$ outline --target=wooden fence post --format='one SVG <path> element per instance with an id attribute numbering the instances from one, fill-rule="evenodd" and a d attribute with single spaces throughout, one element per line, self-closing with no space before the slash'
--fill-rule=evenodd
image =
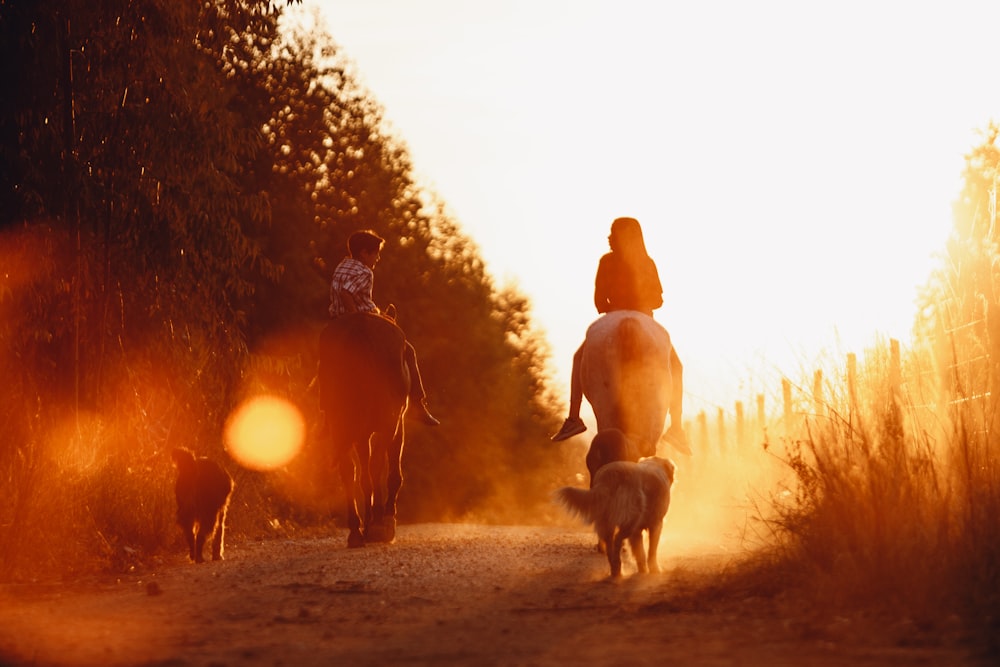
<path id="1" fill-rule="evenodd" d="M 742 401 L 736 401 L 735 406 L 736 430 L 736 448 L 738 453 L 742 454 L 746 446 L 745 441 L 744 411 Z"/>
<path id="2" fill-rule="evenodd" d="M 793 423 L 793 418 L 791 394 L 791 382 L 786 378 L 782 378 L 783 407 L 784 413 L 784 423 L 785 437 L 790 439 L 792 435 Z"/>
<path id="3" fill-rule="evenodd" d="M 698 423 L 698 441 L 699 449 L 706 458 L 709 452 L 707 418 L 705 411 L 703 410 L 699 412 L 697 419 Z"/>
<path id="4" fill-rule="evenodd" d="M 765 412 L 765 403 L 764 394 L 757 394 L 757 423 L 765 443 L 767 442 L 767 426 Z"/>
<path id="5" fill-rule="evenodd" d="M 727 452 L 725 421 L 724 409 L 720 406 L 717 411 L 719 444 L 718 448 L 720 456 L 724 457 Z"/>
<path id="6" fill-rule="evenodd" d="M 822 384 L 823 378 L 822 370 L 816 370 L 814 374 L 813 387 L 813 395 L 814 411 L 817 417 L 824 415 L 823 392 Z"/>

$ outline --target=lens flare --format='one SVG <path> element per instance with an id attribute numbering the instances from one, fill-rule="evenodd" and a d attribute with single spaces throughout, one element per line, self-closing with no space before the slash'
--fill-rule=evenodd
<path id="1" fill-rule="evenodd" d="M 271 396 L 260 396 L 248 400 L 238 407 L 228 419 L 225 431 L 225 441 L 227 452 L 242 466 L 257 470 L 271 470 L 285 465 L 297 455 L 302 446 L 305 433 L 305 423 L 301 414 L 290 402 Z"/>
<path id="2" fill-rule="evenodd" d="M 81 409 L 70 417 L 58 418 L 54 421 L 50 431 L 46 450 L 50 459 L 63 474 L 90 475 L 97 473 L 109 457 L 108 444 L 112 439 L 108 437 L 106 426 L 98 415 Z"/>

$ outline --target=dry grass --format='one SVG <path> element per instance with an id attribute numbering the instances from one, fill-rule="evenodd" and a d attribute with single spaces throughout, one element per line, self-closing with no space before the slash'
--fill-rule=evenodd
<path id="1" fill-rule="evenodd" d="M 802 416 L 789 437 L 777 447 L 777 455 L 795 476 L 787 494 L 776 493 L 761 516 L 774 535 L 767 575 L 773 577 L 775 566 L 830 609 L 874 609 L 899 612 L 926 628 L 944 627 L 960 617 L 973 636 L 995 654 L 1000 648 L 1000 489 L 999 444 L 991 422 L 992 406 L 984 408 L 981 401 L 953 400 L 934 410 L 915 402 L 887 372 L 876 350 L 875 361 L 854 392 L 836 386 L 821 413 Z"/>

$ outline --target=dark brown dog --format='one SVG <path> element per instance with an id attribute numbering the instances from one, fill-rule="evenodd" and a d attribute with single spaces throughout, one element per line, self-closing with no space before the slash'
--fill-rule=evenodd
<path id="1" fill-rule="evenodd" d="M 223 560 L 224 526 L 228 505 L 234 486 L 232 478 L 219 464 L 205 457 L 196 457 L 193 452 L 185 448 L 175 448 L 171 454 L 178 471 L 175 489 L 177 504 L 177 521 L 185 535 L 191 560 L 199 563 L 204 561 L 203 550 L 206 541 L 212 539 L 212 560 Z"/>

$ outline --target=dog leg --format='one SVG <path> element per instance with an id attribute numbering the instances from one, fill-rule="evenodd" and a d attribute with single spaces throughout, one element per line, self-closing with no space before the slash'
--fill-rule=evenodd
<path id="1" fill-rule="evenodd" d="M 622 568 L 621 554 L 625 539 L 625 535 L 622 531 L 618 531 L 613 538 L 607 541 L 608 547 L 607 556 L 610 568 L 610 577 L 615 578 L 620 577 Z"/>
<path id="2" fill-rule="evenodd" d="M 204 546 L 207 536 L 205 525 L 199 522 L 194 539 L 194 548 L 193 559 L 196 563 L 200 563 L 204 562 L 203 552 L 204 550 Z"/>
<path id="3" fill-rule="evenodd" d="M 648 571 L 641 529 L 628 537 L 632 553 L 637 565 L 637 569 L 639 573 L 645 573 Z"/>
<path id="4" fill-rule="evenodd" d="M 188 546 L 190 559 L 194 561 L 196 556 L 195 547 L 195 525 L 192 523 L 186 523 L 181 525 L 184 532 L 185 539 Z"/>
<path id="5" fill-rule="evenodd" d="M 655 573 L 660 572 L 657 559 L 657 553 L 658 545 L 661 535 L 663 524 L 662 520 L 654 523 L 649 529 L 648 564 L 650 572 Z"/>

